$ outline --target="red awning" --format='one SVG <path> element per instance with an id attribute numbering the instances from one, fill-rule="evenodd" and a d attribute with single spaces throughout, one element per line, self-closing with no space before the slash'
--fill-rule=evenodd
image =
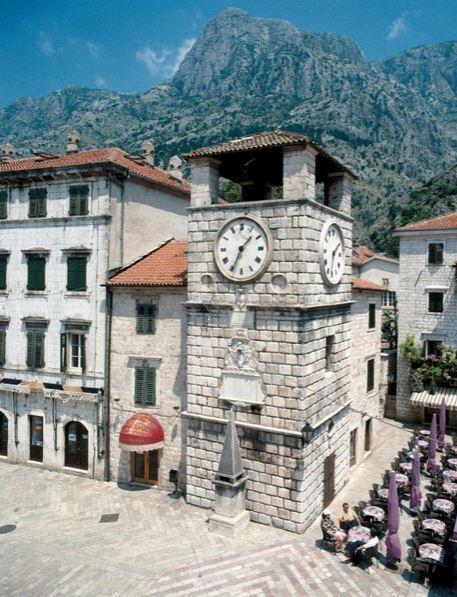
<path id="1" fill-rule="evenodd" d="M 156 418 L 146 413 L 138 413 L 134 415 L 122 426 L 119 437 L 119 442 L 121 449 L 133 452 L 141 452 L 159 449 L 163 447 L 164 435 L 163 428 Z"/>

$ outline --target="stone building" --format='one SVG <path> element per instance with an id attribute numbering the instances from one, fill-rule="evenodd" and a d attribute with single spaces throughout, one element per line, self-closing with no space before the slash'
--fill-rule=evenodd
<path id="1" fill-rule="evenodd" d="M 352 374 L 351 391 L 352 400 L 349 421 L 350 438 L 349 459 L 351 467 L 361 462 L 363 458 L 369 455 L 375 446 L 379 422 L 379 418 L 383 416 L 384 406 L 384 397 L 382 392 L 381 343 L 382 309 L 383 287 L 372 282 L 359 278 L 354 278 L 352 284 L 353 304 L 351 310 L 351 326 L 352 338 L 351 369 Z"/>
<path id="2" fill-rule="evenodd" d="M 214 502 L 213 481 L 222 448 L 228 405 L 237 405 L 236 420 L 243 462 L 248 474 L 245 504 L 253 520 L 302 533 L 345 482 L 349 466 L 349 429 L 352 375 L 351 364 L 351 266 L 352 246 L 351 183 L 355 175 L 305 135 L 277 131 L 253 135 L 187 154 L 192 168 L 191 207 L 189 213 L 189 243 L 187 364 L 188 368 L 187 407 L 183 415 L 187 420 L 187 501 L 210 509 Z M 219 204 L 218 177 L 222 176 L 242 186 L 242 202 L 234 204 Z M 316 183 L 324 185 L 323 202 L 316 201 Z M 273 190 L 283 198 L 272 199 Z"/>
<path id="3" fill-rule="evenodd" d="M 457 296 L 456 291 L 457 237 L 457 212 L 416 223 L 397 229 L 396 234 L 400 240 L 400 287 L 398 304 L 399 322 L 399 345 L 403 342 L 408 334 L 412 334 L 424 357 L 438 356 L 442 347 L 457 348 Z M 457 426 L 457 390 L 454 379 L 451 384 L 437 381 L 438 386 L 434 392 L 428 392 L 426 383 L 423 391 L 412 392 L 409 378 L 410 370 L 409 363 L 399 352 L 398 361 L 398 384 L 396 408 L 398 418 L 407 420 L 428 421 L 432 413 L 439 405 L 444 397 L 448 411 L 448 420 L 452 426 Z"/>
<path id="4" fill-rule="evenodd" d="M 169 489 L 176 478 L 179 488 L 185 487 L 185 443 L 182 439 L 181 419 L 180 414 L 186 404 L 186 323 L 187 241 L 169 240 L 110 278 L 108 284 L 112 297 L 112 308 L 110 342 L 110 375 L 109 382 L 111 402 L 110 422 L 111 445 L 110 454 L 111 479 L 120 483 L 139 482 Z"/>
<path id="5" fill-rule="evenodd" d="M 106 472 L 104 427 L 107 423 L 107 398 L 103 391 L 105 382 L 106 292 L 103 286 L 109 270 L 120 267 L 144 253 L 153 242 L 160 242 L 175 233 L 185 235 L 187 224 L 186 210 L 190 187 L 180 179 L 180 172 L 169 173 L 153 166 L 153 147 L 146 142 L 141 156 L 132 156 L 115 147 L 80 151 L 78 134 L 72 132 L 68 139 L 67 153 L 62 155 L 43 153 L 17 159 L 10 153 L 0 161 L 0 402 L 1 456 L 12 462 L 24 461 L 41 466 L 86 474 L 99 478 Z"/>
<path id="6" fill-rule="evenodd" d="M 399 287 L 399 260 L 394 258 L 389 257 L 382 253 L 377 253 L 367 246 L 362 245 L 354 247 L 352 260 L 354 277 L 363 279 L 381 286 L 385 289 L 382 299 L 382 306 L 385 308 L 393 308 L 396 303 L 396 297 Z"/>

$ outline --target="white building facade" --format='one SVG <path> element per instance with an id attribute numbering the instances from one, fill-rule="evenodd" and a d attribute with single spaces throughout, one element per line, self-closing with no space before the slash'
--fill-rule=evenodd
<path id="1" fill-rule="evenodd" d="M 115 148 L 83 151 L 69 139 L 69 152 L 61 155 L 40 154 L 29 158 L 9 159 L 0 163 L 0 341 L 1 365 L 0 400 L 1 456 L 12 462 L 22 462 L 89 475 L 98 478 L 106 477 L 106 444 L 105 349 L 107 311 L 105 283 L 109 271 L 140 255 L 147 243 L 164 241 L 174 227 L 184 233 L 186 228 L 185 212 L 189 190 L 186 184 L 147 163 L 148 156 L 134 158 Z M 148 218 L 153 221 L 148 239 L 138 232 L 138 221 Z M 162 228 L 157 221 L 164 214 L 167 221 Z"/>

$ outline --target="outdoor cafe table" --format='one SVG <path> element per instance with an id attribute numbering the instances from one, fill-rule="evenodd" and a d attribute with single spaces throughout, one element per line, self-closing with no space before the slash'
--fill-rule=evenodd
<path id="1" fill-rule="evenodd" d="M 407 472 L 411 472 L 412 468 L 412 463 L 410 462 L 401 462 L 399 465 L 399 466 L 403 471 Z"/>
<path id="2" fill-rule="evenodd" d="M 438 519 L 426 519 L 422 521 L 422 527 L 425 529 L 431 530 L 436 533 L 440 535 L 444 535 L 446 532 L 446 526 L 444 522 Z"/>
<path id="3" fill-rule="evenodd" d="M 443 563 L 445 554 L 444 550 L 441 546 L 431 543 L 423 543 L 419 548 L 419 556 L 422 558 L 433 560 L 438 563 Z"/>
<path id="4" fill-rule="evenodd" d="M 447 461 L 447 463 L 451 468 L 456 469 L 457 469 L 457 458 L 449 458 Z"/>
<path id="5" fill-rule="evenodd" d="M 379 521 L 383 520 L 385 516 L 385 513 L 383 509 L 379 507 L 375 506 L 366 506 L 363 510 L 363 514 L 368 517 L 372 517 Z"/>
<path id="6" fill-rule="evenodd" d="M 451 514 L 454 510 L 454 503 L 449 500 L 441 498 L 440 498 L 433 500 L 432 505 L 434 511 L 438 510 L 447 514 Z"/>
<path id="7" fill-rule="evenodd" d="M 420 430 L 419 433 L 420 436 L 427 438 L 430 436 L 430 431 L 428 430 Z"/>
<path id="8" fill-rule="evenodd" d="M 359 541 L 367 542 L 371 537 L 370 529 L 364 526 L 355 526 L 348 530 L 348 535 L 347 542 L 350 543 L 354 542 Z"/>
<path id="9" fill-rule="evenodd" d="M 457 446 L 449 446 L 449 452 L 453 454 L 457 455 Z"/>
<path id="10" fill-rule="evenodd" d="M 388 489 L 386 488 L 378 488 L 377 493 L 380 498 L 387 500 L 388 498 Z"/>
<path id="11" fill-rule="evenodd" d="M 424 449 L 428 447 L 428 441 L 424 439 L 419 439 L 417 443 L 417 444 L 419 448 Z"/>
<path id="12" fill-rule="evenodd" d="M 442 486 L 442 489 L 448 494 L 453 497 L 457 495 L 457 483 L 448 482 L 444 482 Z"/>
<path id="13" fill-rule="evenodd" d="M 409 480 L 407 476 L 401 473 L 395 473 L 395 478 L 397 485 L 397 486 L 402 487 L 408 486 L 409 484 Z"/>
<path id="14" fill-rule="evenodd" d="M 407 453 L 409 459 L 413 460 L 415 455 L 416 451 L 411 451 Z M 419 451 L 419 457 L 420 459 L 423 458 L 423 454 Z M 428 444 L 427 441 L 426 443 L 425 441 L 425 448 Z"/>
<path id="15" fill-rule="evenodd" d="M 444 469 L 442 475 L 443 473 L 443 477 L 448 479 L 454 482 L 457 482 L 457 472 L 456 470 L 448 469 Z"/>

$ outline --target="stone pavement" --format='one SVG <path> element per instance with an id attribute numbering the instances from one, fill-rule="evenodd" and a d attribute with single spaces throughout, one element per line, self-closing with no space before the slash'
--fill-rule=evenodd
<path id="1" fill-rule="evenodd" d="M 315 536 L 315 526 L 303 536 L 253 523 L 236 539 L 224 538 L 210 534 L 207 529 L 208 511 L 188 506 L 183 500 L 175 501 L 156 489 L 124 489 L 115 485 L 24 466 L 0 463 L 0 525 L 16 524 L 16 530 L 8 534 L 0 534 L 0 558 L 1 566 L 0 595 L 33 597 L 71 595 L 92 596 L 193 595 L 197 596 L 274 595 L 362 595 L 366 596 L 405 595 L 451 595 L 453 591 L 437 588 L 429 591 L 414 581 L 406 570 L 402 575 L 374 566 L 368 572 L 345 564 L 345 559 L 322 550 Z M 369 487 L 391 460 L 390 453 L 380 454 L 376 451 L 371 458 L 362 464 L 345 490 L 360 499 L 367 494 L 361 480 Z M 117 522 L 99 523 L 102 514 L 118 514 Z M 393 444 L 406 436 L 387 442 L 393 448 Z"/>

